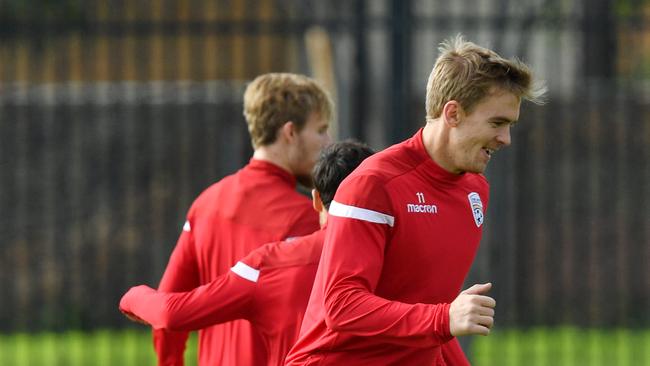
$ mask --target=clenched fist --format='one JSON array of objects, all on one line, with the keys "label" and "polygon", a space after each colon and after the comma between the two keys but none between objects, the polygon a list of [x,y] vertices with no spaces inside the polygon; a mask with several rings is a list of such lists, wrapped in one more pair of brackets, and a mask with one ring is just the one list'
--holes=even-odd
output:
[{"label": "clenched fist", "polygon": [[492,287],[490,282],[485,284],[477,284],[461,292],[455,300],[451,304],[449,309],[450,325],[450,331],[452,336],[477,335],[488,335],[493,324],[494,310],[496,303],[494,299],[485,295]]}]

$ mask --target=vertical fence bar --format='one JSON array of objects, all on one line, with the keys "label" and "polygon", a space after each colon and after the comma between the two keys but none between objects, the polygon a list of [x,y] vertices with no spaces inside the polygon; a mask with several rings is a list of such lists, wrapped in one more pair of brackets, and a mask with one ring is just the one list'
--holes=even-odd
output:
[{"label": "vertical fence bar", "polygon": [[352,96],[353,100],[350,124],[350,135],[354,137],[358,138],[362,141],[366,141],[365,125],[364,121],[366,114],[367,105],[368,81],[368,70],[369,66],[367,61],[368,55],[367,38],[368,34],[366,0],[356,0],[354,4],[355,8],[354,14],[353,29],[352,31],[355,45],[354,50],[354,66],[352,88]]},{"label": "vertical fence bar", "polygon": [[[591,98],[589,102],[588,127],[587,136],[589,145],[587,155],[588,161],[587,189],[589,193],[588,200],[588,226],[587,245],[590,249],[587,254],[588,265],[587,270],[587,296],[589,300],[587,313],[588,317],[588,325],[593,328],[601,325],[602,298],[601,293],[602,279],[600,269],[602,241],[602,228],[600,220],[602,189],[602,184],[600,173],[602,166],[598,148],[600,143],[601,129],[601,117],[599,111],[598,101],[602,91],[590,89],[588,94]],[[590,332],[588,354],[589,363],[593,365],[600,365],[601,355],[601,350],[599,346],[599,335],[595,332]]]},{"label": "vertical fence bar", "polygon": [[[577,241],[580,236],[576,234],[575,224],[577,220],[573,214],[576,210],[575,198],[573,194],[573,189],[578,183],[576,176],[578,160],[574,143],[577,132],[576,127],[579,122],[574,120],[573,105],[575,101],[562,102],[559,108],[560,119],[558,117],[559,131],[561,138],[560,149],[561,153],[559,163],[561,167],[559,173],[560,188],[558,198],[561,208],[559,218],[561,248],[559,258],[561,262],[559,270],[561,286],[561,291],[554,297],[560,300],[560,314],[558,318],[559,325],[570,324],[576,312],[574,304],[578,288],[576,284],[578,271],[576,271],[574,263],[582,258],[577,249],[578,245]],[[575,345],[571,344],[572,340],[565,336],[563,340],[562,357],[562,362],[568,363]]]},{"label": "vertical fence bar", "polygon": [[391,53],[390,60],[391,64],[390,69],[390,84],[392,91],[390,102],[391,107],[390,111],[389,128],[390,143],[404,140],[410,134],[409,130],[403,127],[409,126],[413,123],[409,107],[410,105],[410,83],[411,79],[410,74],[411,47],[410,30],[412,18],[411,9],[411,0],[402,1],[398,0],[391,0],[391,26],[390,47]]}]

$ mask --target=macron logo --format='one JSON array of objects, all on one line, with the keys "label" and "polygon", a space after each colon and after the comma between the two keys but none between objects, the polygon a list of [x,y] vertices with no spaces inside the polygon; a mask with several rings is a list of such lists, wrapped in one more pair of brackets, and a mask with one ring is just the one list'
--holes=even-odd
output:
[{"label": "macron logo", "polygon": [[407,212],[420,213],[429,213],[436,214],[437,212],[437,206],[435,205],[410,204],[409,204],[407,204]]},{"label": "macron logo", "polygon": [[416,196],[418,200],[418,204],[407,204],[407,212],[412,213],[426,213],[437,214],[437,206],[432,204],[426,204],[425,205],[426,201],[422,192],[416,192]]}]

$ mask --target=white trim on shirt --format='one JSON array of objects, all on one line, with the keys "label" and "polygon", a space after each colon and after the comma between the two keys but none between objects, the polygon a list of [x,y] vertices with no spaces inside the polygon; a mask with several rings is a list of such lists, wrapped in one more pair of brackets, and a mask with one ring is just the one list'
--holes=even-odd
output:
[{"label": "white trim on shirt", "polygon": [[242,262],[237,262],[231,269],[231,271],[243,278],[252,282],[257,282],[259,277],[260,271]]},{"label": "white trim on shirt", "polygon": [[332,201],[327,214],[340,217],[352,218],[375,223],[386,224],[390,226],[394,226],[394,217],[383,213],[367,209],[347,205]]}]

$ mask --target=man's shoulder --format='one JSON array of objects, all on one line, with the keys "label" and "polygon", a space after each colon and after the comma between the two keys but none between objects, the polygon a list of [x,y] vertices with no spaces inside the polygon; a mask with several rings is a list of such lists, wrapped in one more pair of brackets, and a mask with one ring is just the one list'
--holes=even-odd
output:
[{"label": "man's shoulder", "polygon": [[398,144],[392,146],[373,155],[364,160],[361,164],[346,180],[355,181],[363,180],[368,181],[373,184],[385,185],[394,179],[402,176],[414,170],[419,162],[410,152],[404,144]]},{"label": "man's shoulder", "polygon": [[389,154],[383,154],[379,156],[376,154],[363,161],[359,167],[344,179],[337,190],[334,198],[333,207],[330,207],[330,214],[336,216],[340,216],[339,208],[351,209],[358,208],[371,210],[386,213],[391,211],[389,200],[388,189],[387,187],[393,179],[404,174],[409,169],[404,164],[397,161]]},{"label": "man's shoulder", "polygon": [[233,173],[225,176],[217,181],[212,183],[208,186],[196,197],[195,202],[199,202],[203,201],[208,200],[214,196],[219,194],[221,191],[230,189],[237,184],[236,179],[238,175],[240,175],[242,170]]},{"label": "man's shoulder", "polygon": [[[246,167],[242,169],[232,174],[231,174],[212,184],[200,193],[194,201],[192,205],[195,210],[197,209],[202,211],[216,209],[225,205],[236,207],[242,205],[248,205],[251,203],[258,202],[269,207],[277,207],[281,209],[290,208],[301,210],[311,210],[311,202],[308,197],[300,193],[291,185],[282,180],[276,179],[252,179],[247,176]],[[215,202],[221,203],[215,206]]]},{"label": "man's shoulder", "polygon": [[[325,235],[325,231],[321,229],[311,234],[291,240],[287,240],[267,243],[253,250],[247,255],[237,261],[235,265],[231,267],[229,274],[259,284],[264,283],[266,287],[270,280],[275,282],[296,273],[314,274],[319,262]],[[285,270],[290,268],[295,269],[285,273]]]},{"label": "man's shoulder", "polygon": [[255,264],[261,270],[313,264],[318,263],[325,236],[325,229],[320,229],[311,234],[294,238],[289,238],[285,240],[266,244],[250,253],[244,260],[248,263]]}]

